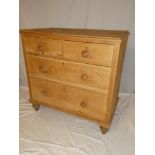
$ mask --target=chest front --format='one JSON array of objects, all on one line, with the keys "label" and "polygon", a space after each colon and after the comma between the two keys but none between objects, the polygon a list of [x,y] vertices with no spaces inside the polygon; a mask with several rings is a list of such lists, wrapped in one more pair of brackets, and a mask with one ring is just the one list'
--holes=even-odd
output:
[{"label": "chest front", "polygon": [[96,121],[100,126],[104,134],[107,129],[109,129],[112,117],[118,101],[118,95],[123,61],[127,39],[127,35],[119,37],[111,37],[97,36],[88,35],[85,33],[82,35],[77,35],[77,31],[74,35],[74,30],[67,30],[67,32],[59,31],[53,31],[29,30],[31,31],[23,30],[21,32],[24,55],[28,81],[30,94],[30,100],[34,108],[38,110],[41,104],[76,115]]}]

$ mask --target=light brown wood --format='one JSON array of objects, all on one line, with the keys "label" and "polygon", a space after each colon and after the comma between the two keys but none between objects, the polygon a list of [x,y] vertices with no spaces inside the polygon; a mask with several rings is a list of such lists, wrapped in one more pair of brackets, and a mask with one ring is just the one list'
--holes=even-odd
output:
[{"label": "light brown wood", "polygon": [[60,56],[62,55],[61,51],[62,53],[61,47],[62,49],[62,45],[61,40],[56,40],[48,38],[40,38],[29,36],[25,36],[24,39],[25,44],[25,48],[26,52],[31,53],[35,53],[48,55],[51,56],[49,55],[54,56]]},{"label": "light brown wood", "polygon": [[53,80],[53,79],[62,81],[83,86],[92,87],[98,89],[98,91],[102,92],[107,94],[108,92],[109,81],[111,68],[96,66],[92,65],[84,64],[73,62],[62,60],[52,59],[35,56],[28,55],[27,57],[28,63],[29,74],[35,76],[35,77],[46,78]]},{"label": "light brown wood", "polygon": [[107,124],[110,124],[108,125],[109,127],[112,120],[112,117],[116,108],[118,101],[119,97],[118,96],[120,83],[122,70],[124,57],[125,53],[125,52],[127,41],[128,36],[124,36],[124,38],[123,38],[121,43],[115,45],[113,61],[111,75],[108,94],[108,98],[107,103],[108,101],[108,106],[106,116],[106,120]]},{"label": "light brown wood", "polygon": [[29,33],[27,32],[32,33],[37,33],[41,34],[39,33],[45,34],[47,33],[59,35],[59,34],[64,35],[66,35],[70,36],[68,35],[81,36],[79,37],[85,36],[94,37],[113,38],[115,39],[124,37],[124,36],[129,34],[129,32],[125,30],[124,31],[120,30],[107,30],[85,29],[75,29],[59,28],[41,28],[39,29],[24,29],[20,30],[21,33],[25,33],[23,32]]},{"label": "light brown wood", "polygon": [[74,87],[67,85],[49,81],[45,80],[41,80],[34,78],[30,78],[31,87],[32,91],[33,100],[37,100],[38,101],[41,103],[45,103],[52,107],[54,107],[71,111],[75,111],[77,114],[81,114],[87,117],[91,117],[96,119],[98,120],[102,120],[103,122],[104,117],[104,113],[106,110],[106,101],[107,97],[105,95],[96,93],[96,92],[88,90],[82,89],[77,88],[79,87]]},{"label": "light brown wood", "polygon": [[112,45],[105,44],[87,43],[81,42],[65,41],[63,46],[64,50],[64,58],[66,58],[74,61],[85,62],[87,63],[100,65],[105,66],[111,66],[112,63],[113,51],[114,46]]},{"label": "light brown wood", "polygon": [[121,75],[128,35],[128,31],[95,30],[73,29],[64,29],[51,28],[47,29],[39,29],[21,30],[22,41],[24,53],[25,62],[30,93],[30,99],[33,105],[38,109],[37,105],[43,104],[44,105],[55,108],[90,119],[97,122],[101,128],[102,133],[106,133],[110,127],[111,120],[118,102],[119,84],[120,86]]}]

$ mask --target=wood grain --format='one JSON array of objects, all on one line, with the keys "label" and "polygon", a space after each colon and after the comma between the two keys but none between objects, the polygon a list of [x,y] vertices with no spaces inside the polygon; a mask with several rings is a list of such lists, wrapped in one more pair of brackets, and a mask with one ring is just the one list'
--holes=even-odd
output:
[{"label": "wood grain", "polygon": [[53,80],[53,79],[62,81],[74,84],[82,85],[83,86],[92,87],[98,89],[98,91],[108,94],[109,81],[111,68],[105,67],[96,66],[92,65],[84,64],[73,62],[48,58],[41,57],[28,55],[27,57],[28,63],[29,74],[40,78],[47,78]]},{"label": "wood grain", "polygon": [[126,35],[127,35],[130,33],[126,30],[107,30],[99,29],[101,30],[97,29],[75,29],[59,28],[42,28],[38,29],[23,29],[19,31],[22,33],[40,33],[47,34],[47,33],[59,35],[59,34],[64,35],[69,35],[67,36],[71,35],[83,37],[81,36],[87,36],[91,37],[93,36],[97,37],[112,38],[116,39],[119,38],[123,38],[125,34]]},{"label": "wood grain", "polygon": [[91,64],[95,64],[99,65],[106,66],[110,67],[112,64],[113,50],[114,46],[112,45],[103,44],[89,43],[80,42],[64,41],[63,47],[64,51],[64,58],[66,58],[74,61],[85,62]]},{"label": "wood grain", "polygon": [[60,56],[62,55],[61,51],[62,53],[62,41],[60,40],[56,40],[48,38],[40,38],[29,36],[25,36],[24,39],[25,44],[25,48],[26,52],[30,53],[34,53],[43,54],[54,56]]},{"label": "wood grain", "polygon": [[118,96],[121,77],[123,63],[129,31],[99,30],[70,29],[48,28],[46,29],[33,29],[21,30],[22,41],[27,75],[30,93],[30,101],[32,102],[33,106],[42,104],[71,113],[96,121],[102,129],[106,129],[106,131],[110,128],[110,124],[118,102]]},{"label": "wood grain", "polygon": [[[72,87],[68,85],[65,85],[54,82],[49,81],[45,80],[40,80],[36,78],[30,78],[31,87],[32,91],[32,99],[34,100],[38,100],[41,104],[45,103],[52,107],[56,107],[63,110],[63,109],[71,111],[75,111],[77,114],[81,114],[86,116],[84,117],[92,117],[97,120],[103,120],[104,118],[104,113],[106,110],[106,99],[107,99],[105,95],[101,94],[95,92],[77,88],[78,87]],[[86,104],[83,108],[82,103],[83,102],[87,103]]]}]

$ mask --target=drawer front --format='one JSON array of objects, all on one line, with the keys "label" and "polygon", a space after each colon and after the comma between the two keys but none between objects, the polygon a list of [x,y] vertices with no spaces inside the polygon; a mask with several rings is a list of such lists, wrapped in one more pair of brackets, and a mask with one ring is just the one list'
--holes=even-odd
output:
[{"label": "drawer front", "polygon": [[111,66],[112,64],[113,51],[114,45],[103,44],[93,43],[74,42],[71,41],[64,41],[64,56],[65,58],[80,62],[83,62],[93,64],[105,66]]},{"label": "drawer front", "polygon": [[27,36],[25,36],[24,39],[25,48],[26,52],[31,53],[37,54],[41,54],[42,56],[42,54],[52,56],[61,56],[62,52],[61,48],[62,46],[62,41],[60,40],[54,40],[46,38],[39,38]]},{"label": "drawer front", "polygon": [[79,89],[78,87],[71,87],[67,85],[63,85],[58,83],[51,82],[37,79],[38,78],[30,78],[30,81],[32,93],[32,99],[37,101],[43,104],[46,104],[52,107],[54,107],[65,111],[69,111],[86,117],[93,118],[99,120],[103,120],[106,109],[106,103],[107,97],[105,96],[92,91],[87,91],[83,89]]},{"label": "drawer front", "polygon": [[79,63],[66,61],[64,60],[58,60],[49,58],[45,58],[36,56],[29,56],[31,55],[27,56],[28,63],[28,67],[30,75],[34,75],[36,77],[52,79],[59,80],[63,82],[67,82],[85,87],[89,87],[94,88],[103,93],[108,93],[108,91],[110,75],[111,68],[107,67],[96,66],[87,64],[83,64]]}]

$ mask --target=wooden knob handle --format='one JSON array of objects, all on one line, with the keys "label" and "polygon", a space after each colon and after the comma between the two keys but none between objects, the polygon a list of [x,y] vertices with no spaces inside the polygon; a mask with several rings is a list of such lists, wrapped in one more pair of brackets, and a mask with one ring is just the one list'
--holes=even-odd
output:
[{"label": "wooden knob handle", "polygon": [[46,90],[42,90],[41,92],[44,96],[48,96],[48,94]]},{"label": "wooden knob handle", "polygon": [[39,67],[39,71],[43,73],[48,73],[48,69],[47,66],[41,65]]},{"label": "wooden knob handle", "polygon": [[39,53],[43,53],[44,52],[44,48],[43,45],[39,44],[38,46],[37,44],[37,51],[39,51]]},{"label": "wooden knob handle", "polygon": [[83,73],[81,76],[81,80],[83,81],[87,81],[88,79],[88,78],[87,74]]},{"label": "wooden knob handle", "polygon": [[82,108],[86,108],[87,107],[87,103],[84,101],[83,100],[80,104],[80,105]]},{"label": "wooden knob handle", "polygon": [[89,52],[86,48],[86,50],[83,50],[81,54],[83,58],[88,58],[89,54]]}]

